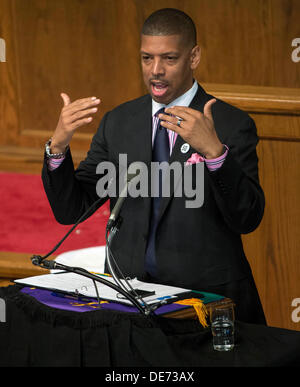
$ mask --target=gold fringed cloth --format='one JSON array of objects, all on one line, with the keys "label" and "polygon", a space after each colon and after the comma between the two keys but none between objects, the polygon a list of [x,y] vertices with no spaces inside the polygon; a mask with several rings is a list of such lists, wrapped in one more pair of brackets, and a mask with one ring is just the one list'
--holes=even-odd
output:
[{"label": "gold fringed cloth", "polygon": [[188,299],[177,301],[175,303],[183,305],[188,305],[193,306],[194,309],[201,324],[204,328],[207,327],[208,327],[207,319],[208,315],[208,312],[206,307],[202,300],[197,298],[190,298],[192,299]]}]

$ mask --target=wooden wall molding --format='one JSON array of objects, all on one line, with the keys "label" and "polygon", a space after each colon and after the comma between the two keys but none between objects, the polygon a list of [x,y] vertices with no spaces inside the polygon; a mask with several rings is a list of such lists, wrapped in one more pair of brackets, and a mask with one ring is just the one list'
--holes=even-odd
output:
[{"label": "wooden wall molding", "polygon": [[[13,280],[23,278],[50,273],[50,270],[40,268],[32,264],[30,258],[31,254],[22,253],[0,252],[0,287],[3,286],[13,285]],[[51,256],[47,259],[55,259],[55,256]]]},{"label": "wooden wall molding", "polygon": [[[202,85],[207,92],[226,102],[235,106],[249,113],[254,119],[258,127],[258,134],[260,139],[267,140],[300,141],[300,89],[241,85],[217,84],[204,83]],[[42,130],[28,129],[20,130],[20,141],[23,145],[28,144],[33,144],[38,147],[43,146],[44,142],[53,135],[53,130],[48,129]],[[87,151],[94,133],[83,132],[79,130],[74,136],[72,143],[74,149],[78,151]],[[275,118],[276,125],[273,124]]]},{"label": "wooden wall molding", "polygon": [[237,85],[213,84],[204,84],[206,91],[210,92],[219,98],[248,112],[249,113],[263,113],[270,114],[291,115],[300,116],[300,88],[284,88],[259,86]]},{"label": "wooden wall molding", "polygon": [[288,141],[300,141],[300,88],[283,88],[258,86],[238,85],[212,84],[203,84],[205,90],[220,99],[245,111],[254,119],[258,129],[258,135],[261,140]]}]

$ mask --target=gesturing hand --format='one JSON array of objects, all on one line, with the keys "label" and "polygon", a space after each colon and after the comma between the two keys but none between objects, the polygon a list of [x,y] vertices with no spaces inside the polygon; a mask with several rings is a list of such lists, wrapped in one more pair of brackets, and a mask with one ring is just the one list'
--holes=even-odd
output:
[{"label": "gesturing hand", "polygon": [[64,103],[63,109],[62,108],[58,123],[51,142],[51,153],[60,153],[64,151],[66,147],[70,142],[73,135],[76,129],[82,126],[91,122],[93,118],[89,115],[96,113],[98,109],[96,106],[100,103],[100,99],[93,97],[85,98],[76,100],[71,103],[69,96],[64,93],[60,93]]},{"label": "gesturing hand", "polygon": [[223,146],[219,139],[215,130],[214,123],[211,111],[211,107],[216,101],[216,99],[211,99],[205,104],[203,113],[188,107],[176,106],[164,109],[166,114],[160,114],[159,117],[162,120],[161,125],[176,132],[188,143],[201,154],[208,159],[217,158],[223,153]]}]

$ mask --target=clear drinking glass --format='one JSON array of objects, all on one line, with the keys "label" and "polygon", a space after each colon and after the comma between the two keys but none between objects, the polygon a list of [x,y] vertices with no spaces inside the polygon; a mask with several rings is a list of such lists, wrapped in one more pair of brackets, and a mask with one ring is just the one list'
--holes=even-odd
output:
[{"label": "clear drinking glass", "polygon": [[234,347],[234,304],[225,304],[223,305],[216,306],[210,310],[210,316],[211,328],[213,339],[213,348],[218,351],[231,351]]}]

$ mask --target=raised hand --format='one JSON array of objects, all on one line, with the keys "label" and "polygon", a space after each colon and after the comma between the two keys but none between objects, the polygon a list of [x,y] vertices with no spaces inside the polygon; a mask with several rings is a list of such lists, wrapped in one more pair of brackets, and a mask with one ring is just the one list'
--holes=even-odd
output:
[{"label": "raised hand", "polygon": [[91,122],[93,118],[92,119],[91,115],[96,113],[98,109],[96,106],[100,104],[100,100],[95,97],[92,97],[75,100],[72,104],[69,97],[66,93],[60,93],[64,103],[63,109],[62,108],[58,123],[51,141],[51,153],[59,153],[64,152],[67,146],[70,142],[77,128],[78,128]]},{"label": "raised hand", "polygon": [[161,125],[176,132],[188,143],[201,154],[208,159],[218,158],[223,152],[223,146],[219,139],[215,130],[213,118],[211,111],[211,107],[216,101],[216,99],[210,99],[205,105],[202,113],[194,109],[187,107],[176,106],[165,109],[166,114],[160,114],[159,117],[162,120]]}]

